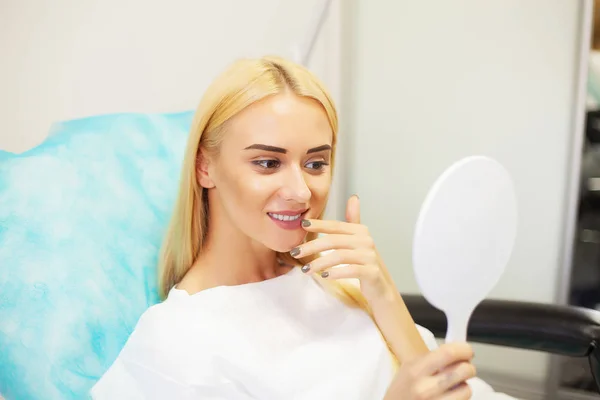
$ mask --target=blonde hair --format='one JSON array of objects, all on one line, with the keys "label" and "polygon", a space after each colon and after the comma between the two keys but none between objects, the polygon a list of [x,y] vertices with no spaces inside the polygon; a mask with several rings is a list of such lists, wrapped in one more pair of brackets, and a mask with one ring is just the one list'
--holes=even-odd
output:
[{"label": "blonde hair", "polygon": [[[162,246],[159,262],[159,292],[162,299],[166,297],[170,289],[180,281],[188,271],[202,250],[209,222],[208,217],[206,190],[199,185],[197,178],[197,168],[200,148],[210,154],[217,153],[226,130],[225,123],[248,106],[269,96],[288,91],[296,95],[313,99],[320,103],[327,115],[333,133],[331,165],[333,169],[338,129],[337,111],[331,98],[324,86],[312,73],[302,66],[278,57],[266,57],[258,59],[240,59],[232,65],[211,84],[200,103],[194,117],[184,157],[179,192],[168,230]],[[348,305],[361,308],[373,317],[367,302],[357,286],[337,281],[321,279],[318,275],[317,280],[323,287]],[[298,265],[298,261],[286,253],[280,253],[279,257],[283,262],[293,265]],[[311,233],[306,236],[307,241],[315,239],[318,235]],[[302,264],[312,261],[308,259],[301,259]]]}]

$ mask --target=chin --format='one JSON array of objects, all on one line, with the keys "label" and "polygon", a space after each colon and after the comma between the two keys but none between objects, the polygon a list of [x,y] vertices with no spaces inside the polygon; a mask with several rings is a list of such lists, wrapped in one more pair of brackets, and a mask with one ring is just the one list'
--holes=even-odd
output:
[{"label": "chin", "polygon": [[302,232],[294,237],[294,235],[290,235],[286,238],[284,237],[274,238],[273,240],[264,242],[267,247],[275,251],[282,253],[290,252],[294,248],[299,245],[303,243],[304,239],[306,236],[306,232]]}]

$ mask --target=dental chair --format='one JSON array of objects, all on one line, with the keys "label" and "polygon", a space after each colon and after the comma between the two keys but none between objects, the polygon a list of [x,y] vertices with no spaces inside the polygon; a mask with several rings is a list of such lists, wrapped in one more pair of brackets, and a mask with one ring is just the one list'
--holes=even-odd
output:
[{"label": "dental chair", "polygon": [[[87,398],[88,391],[114,361],[142,313],[158,301],[156,277],[157,256],[177,190],[180,166],[192,117],[191,111],[174,114],[122,114],[98,116],[56,124],[45,142],[22,154],[0,153],[0,396],[8,400],[71,400]],[[491,300],[486,300],[475,310],[468,332],[470,341],[588,358],[597,384],[600,376],[600,317],[598,312],[570,307]],[[417,295],[404,295],[405,300],[416,322],[432,330],[437,337],[445,336],[445,316]]]},{"label": "dental chair", "polygon": [[[483,301],[474,311],[468,327],[468,342],[487,344],[543,352],[555,355],[587,358],[595,384],[596,389],[600,394],[600,312],[590,309],[549,304],[488,299]],[[404,300],[416,323],[430,329],[438,339],[446,336],[446,317],[441,311],[433,307],[421,295],[403,295]]]}]

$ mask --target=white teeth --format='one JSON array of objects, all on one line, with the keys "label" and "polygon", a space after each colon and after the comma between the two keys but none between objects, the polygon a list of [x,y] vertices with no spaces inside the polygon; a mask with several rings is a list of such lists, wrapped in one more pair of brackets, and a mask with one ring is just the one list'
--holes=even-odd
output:
[{"label": "white teeth", "polygon": [[290,221],[297,220],[299,217],[300,219],[301,214],[296,215],[294,216],[277,214],[273,213],[269,213],[270,216],[281,221]]}]

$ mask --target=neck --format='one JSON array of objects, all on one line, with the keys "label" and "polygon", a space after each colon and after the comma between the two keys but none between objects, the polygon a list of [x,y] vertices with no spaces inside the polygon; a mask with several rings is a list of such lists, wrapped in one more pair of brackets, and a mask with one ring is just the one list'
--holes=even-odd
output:
[{"label": "neck", "polygon": [[277,259],[277,253],[252,240],[236,229],[224,229],[220,227],[209,230],[204,248],[195,265],[200,269],[204,269],[208,277],[221,285],[236,285],[261,281],[273,278],[281,274],[281,268]]},{"label": "neck", "polygon": [[285,273],[289,269],[281,267],[276,252],[246,236],[226,215],[213,207],[209,212],[209,220],[208,229],[201,253],[184,279],[179,286],[194,292],[217,286],[232,286],[261,281],[273,278]]}]

